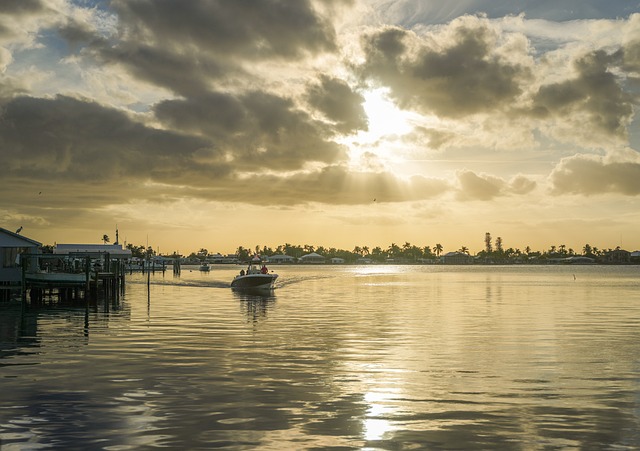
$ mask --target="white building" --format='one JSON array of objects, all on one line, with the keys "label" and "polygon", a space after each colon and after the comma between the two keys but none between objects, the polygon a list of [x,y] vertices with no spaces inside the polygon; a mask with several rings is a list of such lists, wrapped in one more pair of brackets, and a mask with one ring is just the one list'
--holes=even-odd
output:
[{"label": "white building", "polygon": [[295,257],[294,257],[287,255],[272,255],[274,256],[267,257],[266,260],[269,263],[280,264],[295,263]]},{"label": "white building", "polygon": [[314,252],[314,253],[307,254],[299,258],[299,262],[301,263],[314,264],[322,264],[326,262],[326,258],[323,256]]},{"label": "white building", "polygon": [[56,254],[68,256],[88,256],[94,258],[99,258],[107,254],[108,254],[111,259],[130,259],[132,255],[131,249],[123,249],[122,244],[56,244],[53,250],[53,254]]}]

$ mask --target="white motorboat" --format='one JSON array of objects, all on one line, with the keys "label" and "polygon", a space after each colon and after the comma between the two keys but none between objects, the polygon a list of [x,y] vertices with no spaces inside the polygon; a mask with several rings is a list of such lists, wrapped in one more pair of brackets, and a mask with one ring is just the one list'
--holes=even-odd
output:
[{"label": "white motorboat", "polygon": [[247,270],[241,270],[239,275],[235,276],[231,283],[231,287],[235,289],[256,289],[265,290],[273,289],[275,282],[279,275],[269,271],[264,263],[260,266],[260,259],[253,259],[249,264]]},{"label": "white motorboat", "polygon": [[200,265],[199,270],[201,271],[208,272],[210,271],[210,267],[208,263],[206,262],[204,262]]}]

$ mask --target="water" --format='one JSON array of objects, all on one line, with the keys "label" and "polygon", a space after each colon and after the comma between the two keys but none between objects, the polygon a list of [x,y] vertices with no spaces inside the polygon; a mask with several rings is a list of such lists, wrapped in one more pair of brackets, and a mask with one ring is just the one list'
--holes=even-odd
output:
[{"label": "water", "polygon": [[640,267],[600,266],[491,267],[381,266],[273,266],[281,276],[272,295],[261,296],[231,292],[227,284],[240,267],[220,265],[205,273],[184,268],[181,277],[155,274],[148,289],[145,275],[130,275],[119,305],[102,302],[88,308],[56,305],[34,308],[0,305],[0,437],[2,450],[45,449],[227,449],[294,450],[311,449],[359,450],[466,449],[638,449],[640,445]]}]

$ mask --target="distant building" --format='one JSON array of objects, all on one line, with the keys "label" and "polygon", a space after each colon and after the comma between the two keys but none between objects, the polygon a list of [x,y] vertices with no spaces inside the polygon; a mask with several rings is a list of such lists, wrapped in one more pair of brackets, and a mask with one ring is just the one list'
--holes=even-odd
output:
[{"label": "distant building", "polygon": [[209,254],[205,260],[210,263],[217,264],[228,264],[237,263],[237,255],[231,254],[223,255],[219,253],[214,254]]},{"label": "distant building", "polygon": [[53,250],[53,254],[56,254],[68,256],[87,256],[93,258],[100,258],[107,254],[109,255],[111,259],[128,259],[132,257],[132,253],[130,249],[123,249],[122,244],[56,244]]},{"label": "distant building", "polygon": [[459,252],[448,252],[440,257],[442,264],[470,264],[473,262],[473,258],[469,255],[465,253]]},{"label": "distant building", "polygon": [[295,257],[294,257],[287,255],[274,255],[266,258],[268,263],[280,264],[295,263]]},{"label": "distant building", "polygon": [[590,264],[595,263],[595,259],[590,257],[582,256],[572,256],[562,259],[561,258],[561,263],[570,264]]},{"label": "distant building", "polygon": [[605,253],[603,260],[609,263],[629,263],[631,256],[631,252],[624,250],[616,249]]},{"label": "distant building", "polygon": [[345,259],[337,257],[333,257],[332,259],[331,257],[331,264],[343,264],[345,263]]},{"label": "distant building", "polygon": [[305,263],[322,264],[326,262],[326,258],[323,256],[319,254],[315,253],[311,253],[303,256],[299,258],[299,262],[301,263]]}]

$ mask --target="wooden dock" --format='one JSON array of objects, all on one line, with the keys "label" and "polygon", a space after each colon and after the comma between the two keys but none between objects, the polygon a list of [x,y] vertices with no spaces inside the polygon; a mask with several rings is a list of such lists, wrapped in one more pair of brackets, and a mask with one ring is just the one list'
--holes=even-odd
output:
[{"label": "wooden dock", "polygon": [[56,297],[60,300],[68,301],[75,300],[94,300],[101,294],[108,298],[113,298],[117,300],[124,289],[125,275],[125,266],[121,260],[111,259],[107,253],[99,259],[93,259],[88,256],[64,256],[49,254],[28,255],[22,263],[22,291],[21,296],[23,300],[29,299],[36,302],[41,301],[45,297]]}]

